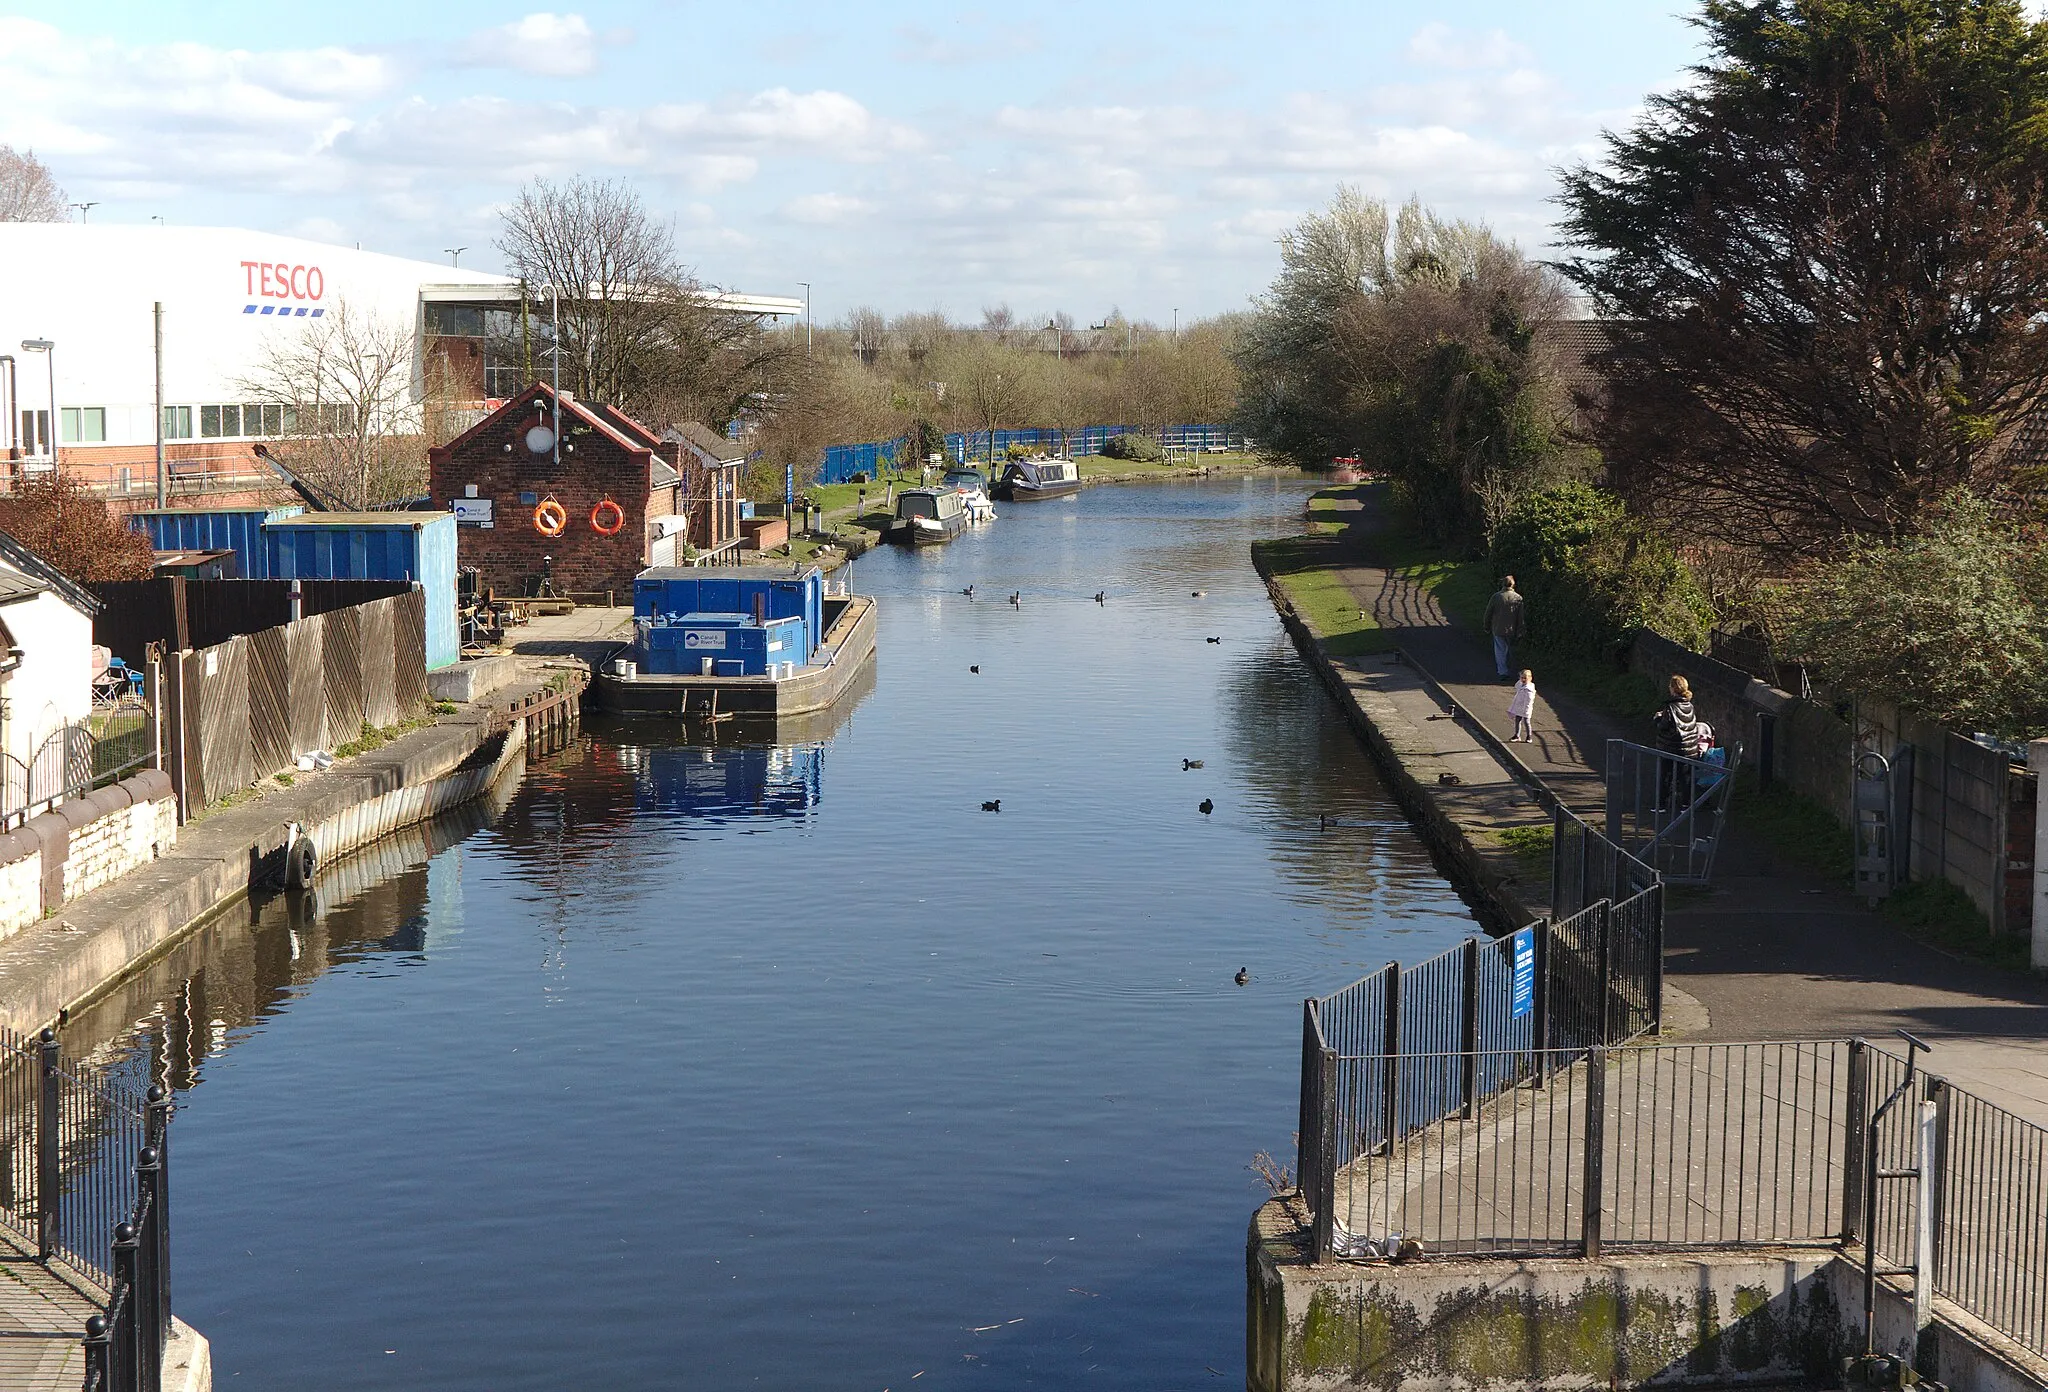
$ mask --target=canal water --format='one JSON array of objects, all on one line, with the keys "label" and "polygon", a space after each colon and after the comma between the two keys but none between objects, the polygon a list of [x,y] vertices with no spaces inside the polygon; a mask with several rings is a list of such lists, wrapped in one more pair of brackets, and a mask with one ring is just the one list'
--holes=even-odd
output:
[{"label": "canal water", "polygon": [[770,741],[736,728],[600,722],[489,805],[330,870],[317,900],[211,928],[66,1032],[175,1085],[175,1303],[212,1340],[216,1386],[373,1389],[1234,1387],[1243,1385],[1244,1230],[1266,1189],[1247,1167],[1262,1149],[1291,1163],[1301,1002],[1386,962],[1428,956],[1474,927],[1286,638],[1248,561],[1248,542],[1298,527],[1306,481],[1257,478],[1096,489],[1060,502],[1004,508],[1002,520],[941,549],[864,556],[851,577],[883,605],[878,667],[853,708]]}]

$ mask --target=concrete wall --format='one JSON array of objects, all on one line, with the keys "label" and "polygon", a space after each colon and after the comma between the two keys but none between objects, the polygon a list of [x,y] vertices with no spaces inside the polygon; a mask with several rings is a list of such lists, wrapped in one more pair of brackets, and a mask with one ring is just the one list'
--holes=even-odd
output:
[{"label": "concrete wall", "polygon": [[1660,685],[1673,673],[1685,675],[1694,690],[1696,707],[1727,745],[1739,740],[1746,746],[1745,763],[1761,771],[1766,721],[1772,724],[1770,775],[1774,780],[1825,807],[1845,826],[1851,825],[1852,758],[1858,747],[1894,759],[1905,745],[1913,749],[1912,805],[1909,832],[1910,876],[1921,879],[1944,879],[1964,891],[1997,931],[2029,935],[2034,916],[2028,895],[2009,896],[2008,812],[2014,793],[2008,757],[1878,699],[1861,699],[1848,712],[1778,690],[1737,669],[1645,631],[1631,647],[1631,667]]},{"label": "concrete wall", "polygon": [[[1594,1259],[1421,1260],[1402,1264],[1310,1264],[1303,1260],[1300,1227],[1285,1198],[1268,1202],[1253,1219],[1248,1248],[1247,1385],[1251,1392],[1328,1392],[1360,1388],[1405,1392],[1500,1392],[1537,1388],[1836,1385],[1843,1357],[1862,1351],[1861,1269],[1829,1248],[1766,1248],[1610,1256]],[[2006,1392],[2040,1388],[2048,1365],[1939,1300],[1935,1324],[1921,1351],[1924,1369],[1954,1388]],[[1903,1290],[1888,1287],[1880,1294],[1877,1350],[1903,1356],[1914,1352],[1910,1302]]]},{"label": "concrete wall", "polygon": [[134,777],[67,802],[0,837],[0,939],[4,939],[45,918],[58,907],[168,853],[177,839],[176,805],[169,778],[158,770],[147,770]]}]

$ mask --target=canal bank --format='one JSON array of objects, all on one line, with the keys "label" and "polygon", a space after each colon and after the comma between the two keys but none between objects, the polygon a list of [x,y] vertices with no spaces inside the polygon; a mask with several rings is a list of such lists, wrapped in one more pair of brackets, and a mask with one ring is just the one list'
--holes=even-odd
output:
[{"label": "canal bank", "polygon": [[258,893],[284,887],[287,836],[295,832],[312,846],[316,865],[325,865],[403,827],[418,824],[482,794],[522,763],[526,742],[526,720],[473,706],[318,773],[299,774],[291,787],[273,787],[248,803],[221,808],[182,828],[164,827],[158,852],[97,889],[64,903],[48,920],[0,942],[0,1026],[25,1036],[61,1020],[203,922]]},{"label": "canal bank", "polygon": [[[841,712],[794,728],[594,717],[569,749],[531,764],[499,813],[374,884],[294,917],[286,899],[220,919],[71,1021],[73,1036],[172,1083],[178,1097],[180,1310],[212,1338],[218,1380],[345,1389],[665,1388],[683,1367],[704,1386],[1013,1388],[1228,1385],[1242,1377],[1243,1214],[1261,1187],[1246,1165],[1289,1147],[1300,997],[1313,983],[1450,946],[1472,926],[1333,705],[1292,653],[1245,548],[1301,509],[1301,481],[1257,477],[1087,492],[937,548],[862,557],[853,588],[878,595],[883,660]],[[682,1163],[692,1190],[737,1196],[731,1204],[648,1203],[649,1184]]]},{"label": "canal bank", "polygon": [[1525,926],[1546,909],[1549,891],[1547,856],[1518,855],[1502,838],[1526,827],[1548,827],[1550,813],[1545,791],[1429,675],[1395,649],[1350,657],[1333,654],[1276,580],[1265,552],[1255,546],[1252,557],[1292,643],[1372,754],[1383,778],[1431,849],[1447,878],[1469,898],[1482,922],[1496,935]]}]

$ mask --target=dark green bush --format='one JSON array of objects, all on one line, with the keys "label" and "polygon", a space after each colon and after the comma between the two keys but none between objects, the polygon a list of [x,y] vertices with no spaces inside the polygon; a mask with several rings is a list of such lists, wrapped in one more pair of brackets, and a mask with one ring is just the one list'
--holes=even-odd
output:
[{"label": "dark green bush", "polygon": [[1158,442],[1151,436],[1139,433],[1123,433],[1111,437],[1104,443],[1101,452],[1104,457],[1135,462],[1155,462],[1163,459],[1164,451]]},{"label": "dark green bush", "polygon": [[1713,615],[1705,597],[1669,545],[1629,517],[1618,497],[1581,482],[1571,482],[1529,494],[1513,505],[1496,533],[1491,556],[1498,574],[1514,574],[1526,601],[1527,637],[1536,647],[1559,655],[1612,659],[1638,629],[1646,627],[1688,647],[1703,647]]}]

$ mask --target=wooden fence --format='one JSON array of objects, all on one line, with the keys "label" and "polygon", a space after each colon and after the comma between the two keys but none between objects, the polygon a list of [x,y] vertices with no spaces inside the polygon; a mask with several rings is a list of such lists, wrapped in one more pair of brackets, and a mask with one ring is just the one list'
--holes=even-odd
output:
[{"label": "wooden fence", "polygon": [[308,617],[177,654],[171,661],[168,729],[173,732],[171,774],[186,816],[293,765],[300,756],[353,743],[369,728],[384,728],[419,715],[426,707],[424,595],[408,587],[404,593]]},{"label": "wooden fence", "polygon": [[[190,580],[178,577],[161,577],[147,580],[97,583],[88,586],[104,603],[94,622],[94,641],[134,667],[141,668],[147,643],[162,642],[169,651],[203,649],[291,622],[291,580]],[[412,587],[409,582],[378,580],[300,580],[301,617],[310,617],[407,593]]]}]

